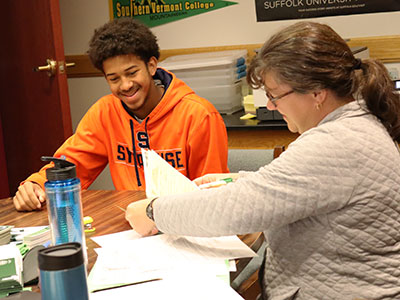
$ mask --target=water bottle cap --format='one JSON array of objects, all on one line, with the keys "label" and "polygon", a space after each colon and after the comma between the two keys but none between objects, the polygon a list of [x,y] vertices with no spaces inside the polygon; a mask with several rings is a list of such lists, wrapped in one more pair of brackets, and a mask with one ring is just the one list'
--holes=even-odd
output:
[{"label": "water bottle cap", "polygon": [[76,165],[66,160],[53,157],[43,156],[41,158],[42,161],[51,161],[54,163],[54,167],[46,169],[46,176],[49,181],[53,181],[71,179],[76,177]]},{"label": "water bottle cap", "polygon": [[83,264],[84,263],[84,259],[81,244],[76,242],[72,242],[58,245],[39,250],[38,255],[39,269],[47,271],[55,271],[69,269],[74,268]]}]

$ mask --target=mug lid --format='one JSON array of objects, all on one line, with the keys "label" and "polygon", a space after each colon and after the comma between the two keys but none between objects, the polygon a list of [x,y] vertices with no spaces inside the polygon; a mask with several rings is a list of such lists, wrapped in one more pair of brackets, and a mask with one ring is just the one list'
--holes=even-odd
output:
[{"label": "mug lid", "polygon": [[84,263],[84,259],[81,244],[76,242],[72,242],[49,247],[44,249],[39,250],[38,254],[39,270],[53,271],[69,269],[82,265]]}]

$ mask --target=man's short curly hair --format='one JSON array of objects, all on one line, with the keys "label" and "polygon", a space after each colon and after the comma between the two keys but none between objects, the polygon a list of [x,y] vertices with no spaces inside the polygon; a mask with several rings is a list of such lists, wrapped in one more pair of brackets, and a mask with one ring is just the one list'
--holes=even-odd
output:
[{"label": "man's short curly hair", "polygon": [[94,34],[90,41],[88,53],[90,60],[95,67],[103,72],[103,63],[106,59],[120,55],[133,54],[140,58],[146,63],[153,57],[159,59],[160,54],[156,36],[151,31],[148,27],[138,21],[131,18],[118,18],[109,22],[95,30]]}]

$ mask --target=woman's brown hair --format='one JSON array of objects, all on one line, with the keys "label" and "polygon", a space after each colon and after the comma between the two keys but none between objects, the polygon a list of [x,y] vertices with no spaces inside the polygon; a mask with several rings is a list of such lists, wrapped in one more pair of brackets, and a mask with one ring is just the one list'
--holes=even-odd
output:
[{"label": "woman's brown hair", "polygon": [[254,88],[264,87],[263,79],[265,74],[271,71],[275,73],[278,81],[285,83],[291,86],[295,92],[304,93],[321,89],[330,89],[339,97],[347,98],[353,96],[357,97],[361,96],[365,101],[368,109],[381,121],[395,141],[400,142],[400,95],[395,93],[394,85],[384,65],[379,61],[372,59],[360,60],[355,58],[351,50],[345,41],[331,28],[327,25],[311,22],[298,22],[280,31],[271,37],[263,46],[249,66],[247,77],[249,84]]}]

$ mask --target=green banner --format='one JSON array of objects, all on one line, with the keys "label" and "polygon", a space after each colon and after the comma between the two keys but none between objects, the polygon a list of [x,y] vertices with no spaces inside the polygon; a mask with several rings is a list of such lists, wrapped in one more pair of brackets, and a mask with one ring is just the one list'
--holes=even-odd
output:
[{"label": "green banner", "polygon": [[236,2],[220,0],[190,0],[110,0],[110,12],[111,18],[131,17],[139,20],[143,23],[150,27],[153,27],[207,12],[233,5],[238,3]]}]

